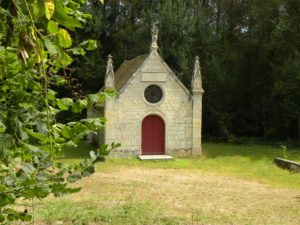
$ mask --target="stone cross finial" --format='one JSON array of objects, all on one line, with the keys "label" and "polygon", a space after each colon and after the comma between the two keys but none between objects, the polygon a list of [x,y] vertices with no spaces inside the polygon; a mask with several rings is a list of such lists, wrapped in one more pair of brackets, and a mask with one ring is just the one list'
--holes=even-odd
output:
[{"label": "stone cross finial", "polygon": [[194,71],[193,70],[192,84],[192,88],[193,92],[200,92],[198,91],[202,92],[203,91],[202,86],[202,82],[201,69],[200,65],[199,58],[197,55],[195,58]]},{"label": "stone cross finial", "polygon": [[112,56],[109,54],[108,56],[106,72],[105,85],[105,89],[114,89],[115,87],[114,83],[115,81],[114,76],[113,65]]},{"label": "stone cross finial", "polygon": [[157,42],[158,36],[158,29],[156,25],[153,25],[152,29],[151,33],[152,31],[152,40],[151,47],[151,51],[153,50],[157,50],[158,48]]},{"label": "stone cross finial", "polygon": [[113,69],[113,65],[112,56],[111,54],[108,55],[107,66],[107,72],[106,72],[107,74],[109,70]]}]

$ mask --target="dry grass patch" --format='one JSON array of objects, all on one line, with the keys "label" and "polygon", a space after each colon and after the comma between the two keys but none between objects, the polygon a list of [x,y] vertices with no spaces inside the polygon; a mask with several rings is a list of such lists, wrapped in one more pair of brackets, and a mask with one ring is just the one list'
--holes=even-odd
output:
[{"label": "dry grass patch", "polygon": [[[83,206],[82,210],[90,206],[93,208],[116,210],[121,208],[122,212],[112,215],[105,221],[98,221],[107,224],[279,224],[290,225],[300,224],[300,191],[283,188],[275,188],[270,185],[247,181],[240,179],[227,176],[216,175],[193,169],[149,169],[138,167],[132,168],[121,168],[110,171],[99,171],[92,176],[81,181],[77,185],[82,186],[83,190],[79,193],[68,196],[62,198],[62,201],[70,202],[76,205]],[[129,210],[128,215],[127,220],[124,220],[124,211]],[[142,217],[147,216],[145,221],[130,217]],[[97,213],[94,212],[90,215],[97,217]],[[87,224],[93,224],[93,221],[87,221]],[[115,220],[117,216],[122,220]],[[148,218],[152,216],[156,218]]]},{"label": "dry grass patch", "polygon": [[[132,225],[151,224],[156,225],[160,224],[169,225],[196,224],[200,225],[217,224],[252,225],[256,224],[293,225],[300,224],[300,175],[278,168],[272,161],[274,157],[281,157],[281,152],[279,148],[270,146],[247,146],[210,143],[205,143],[203,147],[205,156],[201,158],[182,158],[171,161],[142,162],[136,159],[111,159],[104,163],[97,164],[97,171],[94,175],[75,184],[84,188],[81,192],[61,198],[52,198],[36,203],[35,212],[36,224],[73,224],[77,225],[108,224],[119,225],[128,224]],[[66,157],[59,160],[70,163],[79,160],[87,155],[90,147],[85,144],[75,151],[66,152]],[[300,161],[300,149],[289,149],[288,154],[290,160]]]}]

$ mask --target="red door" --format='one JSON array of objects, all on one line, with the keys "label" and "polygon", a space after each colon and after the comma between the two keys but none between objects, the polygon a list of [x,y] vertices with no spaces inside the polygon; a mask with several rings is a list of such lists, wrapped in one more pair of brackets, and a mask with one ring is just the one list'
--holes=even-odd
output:
[{"label": "red door", "polygon": [[142,123],[142,155],[159,155],[164,154],[165,133],[165,127],[164,122],[159,116],[151,115],[146,117],[145,117]]}]

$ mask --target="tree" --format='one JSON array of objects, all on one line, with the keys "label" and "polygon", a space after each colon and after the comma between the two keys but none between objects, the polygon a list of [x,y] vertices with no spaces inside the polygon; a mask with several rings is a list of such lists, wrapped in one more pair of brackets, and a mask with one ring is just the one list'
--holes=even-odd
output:
[{"label": "tree", "polygon": [[[159,29],[159,52],[182,82],[189,88],[191,77],[194,57],[199,54],[201,65],[205,92],[204,105],[204,136],[214,136],[219,140],[227,141],[232,137],[250,137],[269,140],[277,140],[295,139],[300,126],[297,120],[299,114],[298,103],[298,60],[300,46],[299,29],[299,1],[289,0],[268,0],[264,1],[254,0],[200,0],[151,0],[147,1],[125,0],[105,0],[103,6],[91,0],[85,9],[100,19],[102,23],[95,22],[91,30],[88,26],[83,36],[92,36],[104,45],[95,53],[91,53],[88,58],[87,66],[82,66],[81,60],[77,65],[81,67],[76,75],[86,88],[89,80],[95,81],[94,92],[103,85],[105,70],[104,62],[108,54],[113,54],[116,69],[123,61],[149,52],[151,23],[156,23]],[[91,84],[85,91],[90,92]],[[95,67],[95,71],[90,70]]]},{"label": "tree", "polygon": [[93,94],[81,99],[74,100],[70,98],[57,98],[56,93],[51,87],[67,84],[66,73],[72,61],[72,55],[81,55],[87,50],[96,49],[95,41],[88,40],[74,46],[69,32],[81,27],[90,15],[82,13],[79,9],[84,0],[71,1],[49,0],[6,0],[0,2],[0,29],[1,33],[0,40],[0,172],[0,222],[5,223],[15,220],[29,221],[31,217],[29,211],[20,212],[11,207],[19,199],[26,199],[43,198],[52,193],[56,196],[79,191],[81,188],[71,188],[67,185],[85,176],[88,176],[94,172],[94,163],[108,153],[110,149],[118,146],[114,144],[110,146],[103,145],[96,152],[90,151],[91,158],[75,165],[56,163],[53,160],[55,156],[61,154],[63,146],[75,146],[81,139],[94,130],[101,129],[105,126],[105,118],[85,119],[64,124],[56,122],[55,117],[58,112],[68,110],[76,113],[99,102],[103,101],[105,97],[113,95],[112,90],[99,94]]}]

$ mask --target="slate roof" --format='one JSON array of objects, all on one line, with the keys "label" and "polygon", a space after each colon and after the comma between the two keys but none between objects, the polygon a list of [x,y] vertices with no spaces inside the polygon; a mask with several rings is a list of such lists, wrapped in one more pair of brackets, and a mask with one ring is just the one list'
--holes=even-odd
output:
[{"label": "slate roof", "polygon": [[143,63],[148,56],[148,54],[144,55],[138,56],[128,61],[124,61],[119,68],[115,73],[115,87],[118,92],[121,88],[126,82],[136,71]]}]

